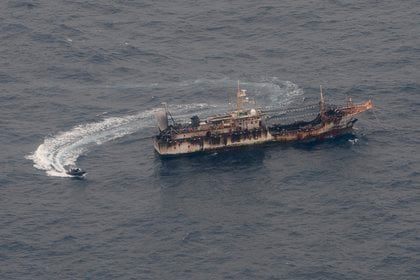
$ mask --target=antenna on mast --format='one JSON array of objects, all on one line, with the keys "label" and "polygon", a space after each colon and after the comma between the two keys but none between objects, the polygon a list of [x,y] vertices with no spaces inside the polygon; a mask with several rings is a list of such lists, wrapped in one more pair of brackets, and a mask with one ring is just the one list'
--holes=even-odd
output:
[{"label": "antenna on mast", "polygon": [[321,114],[323,114],[325,109],[324,106],[324,98],[323,94],[322,85],[320,85],[320,108]]},{"label": "antenna on mast", "polygon": [[346,95],[347,107],[348,107],[352,106],[353,102],[352,104],[352,98],[348,95]]},{"label": "antenna on mast", "polygon": [[241,109],[241,96],[240,83],[238,79],[237,84],[237,91],[236,110],[239,112]]}]

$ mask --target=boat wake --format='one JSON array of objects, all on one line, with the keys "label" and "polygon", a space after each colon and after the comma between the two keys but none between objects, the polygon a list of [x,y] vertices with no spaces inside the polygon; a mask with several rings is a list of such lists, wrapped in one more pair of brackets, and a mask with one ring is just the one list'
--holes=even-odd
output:
[{"label": "boat wake", "polygon": [[[109,117],[97,122],[82,124],[74,127],[67,131],[58,133],[53,136],[45,138],[43,143],[39,146],[33,154],[26,156],[26,158],[32,160],[35,168],[46,171],[47,176],[68,177],[72,177],[66,173],[67,166],[75,166],[76,161],[81,155],[85,154],[93,147],[122,137],[136,132],[145,128],[154,126],[154,113],[157,109],[153,109],[134,114],[117,117]],[[294,98],[304,93],[296,85],[290,82],[284,82],[281,86],[271,83],[244,83],[244,87],[248,87],[251,92],[257,89],[256,93],[269,99],[270,104],[278,102],[283,104],[287,104]],[[225,103],[221,104],[194,103],[196,104],[171,105],[169,109],[176,120],[187,120],[193,115],[207,116],[206,115],[225,113],[229,106]],[[205,79],[201,83],[209,83]],[[199,83],[195,80],[194,84]]]},{"label": "boat wake", "polygon": [[26,157],[34,161],[34,167],[46,171],[48,176],[71,177],[66,172],[66,166],[73,166],[80,155],[86,153],[89,149],[95,145],[100,145],[104,143],[133,133],[144,127],[150,126],[152,123],[153,110],[138,113],[138,114],[120,117],[110,117],[97,122],[79,125],[68,131],[59,133],[51,137],[47,137],[32,155]]}]

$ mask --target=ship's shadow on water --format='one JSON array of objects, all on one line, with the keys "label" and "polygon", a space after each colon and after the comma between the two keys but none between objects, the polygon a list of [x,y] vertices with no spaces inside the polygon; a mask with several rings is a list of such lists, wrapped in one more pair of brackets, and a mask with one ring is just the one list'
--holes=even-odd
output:
[{"label": "ship's shadow on water", "polygon": [[159,163],[158,166],[157,175],[161,178],[176,178],[176,176],[188,176],[205,172],[213,174],[230,172],[236,169],[257,169],[261,167],[265,156],[265,152],[264,147],[260,146],[261,147],[246,147],[233,150],[208,153],[200,153],[189,155],[185,155],[177,157],[161,157],[156,154],[156,159]]},{"label": "ship's shadow on water", "polygon": [[359,135],[352,133],[349,133],[331,138],[321,140],[317,140],[306,142],[299,142],[288,144],[283,144],[283,148],[288,146],[292,148],[309,151],[314,150],[333,148],[349,148],[353,145],[358,143],[359,139],[363,137],[363,135]]},{"label": "ship's shadow on water", "polygon": [[207,185],[218,186],[225,184],[232,185],[227,181],[234,180],[232,181],[240,180],[235,178],[243,177],[243,174],[253,174],[264,168],[263,163],[266,153],[262,147],[256,147],[252,148],[248,147],[242,149],[226,151],[214,153],[201,153],[176,157],[161,157],[156,154],[156,161],[157,161],[155,173],[161,188],[165,189],[170,188],[175,188],[188,189],[192,186],[200,188]]}]

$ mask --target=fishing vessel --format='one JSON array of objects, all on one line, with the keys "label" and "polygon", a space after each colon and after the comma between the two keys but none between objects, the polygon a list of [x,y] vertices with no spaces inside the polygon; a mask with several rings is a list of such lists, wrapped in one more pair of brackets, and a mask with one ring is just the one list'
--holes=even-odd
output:
[{"label": "fishing vessel", "polygon": [[240,88],[239,81],[236,96],[236,109],[223,115],[209,116],[202,120],[197,115],[191,116],[191,121],[182,123],[175,121],[165,103],[165,107],[155,112],[155,116],[158,124],[159,132],[154,138],[154,148],[159,155],[166,156],[172,156],[211,151],[222,151],[249,145],[257,145],[270,142],[288,142],[322,140],[351,132],[354,124],[357,120],[355,116],[374,107],[371,100],[356,104],[349,97],[345,104],[341,106],[325,103],[322,88],[320,86],[320,103],[298,108],[283,109],[279,108],[256,108],[250,101],[245,90]]}]

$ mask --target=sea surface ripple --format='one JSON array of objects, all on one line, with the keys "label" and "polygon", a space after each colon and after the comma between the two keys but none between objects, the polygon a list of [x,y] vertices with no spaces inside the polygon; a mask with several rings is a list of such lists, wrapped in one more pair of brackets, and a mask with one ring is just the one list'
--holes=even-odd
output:
[{"label": "sea surface ripple", "polygon": [[[0,279],[420,279],[420,131],[419,127],[420,85],[420,17],[418,1],[273,1],[159,1],[5,0],[0,3],[0,161],[3,171],[0,180]],[[187,120],[194,114],[202,118],[231,110],[238,79],[259,107],[292,108],[318,102],[321,83],[328,102],[340,104],[350,95],[356,102],[373,99],[375,109],[360,116],[352,135],[319,143],[263,146],[236,151],[167,159],[161,159],[154,153],[152,138],[157,131],[153,114],[165,101],[176,120]],[[73,164],[88,171],[84,180],[68,178],[64,170]]]}]

